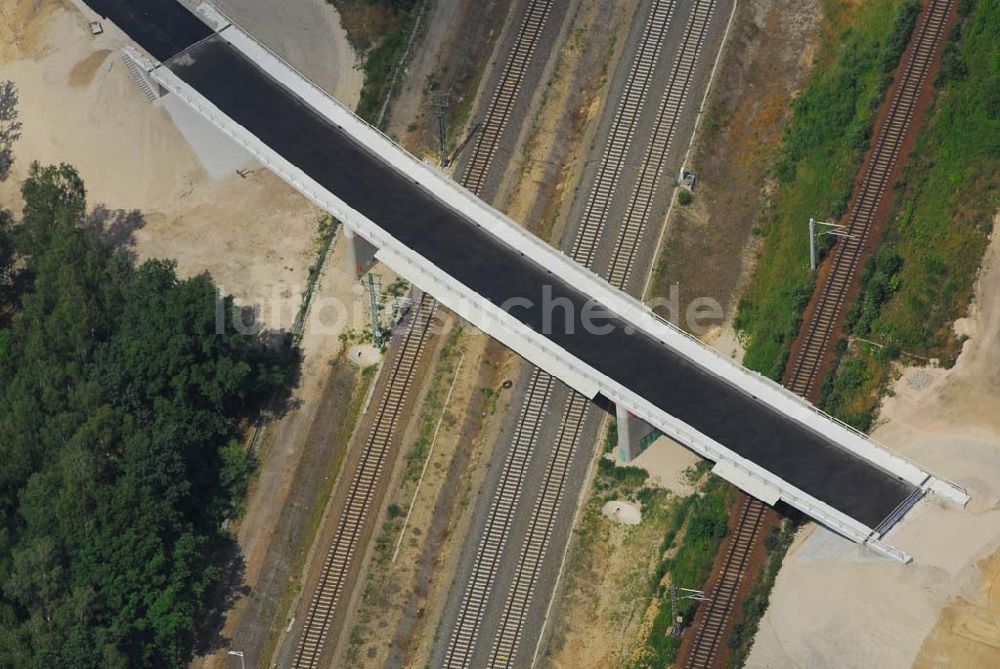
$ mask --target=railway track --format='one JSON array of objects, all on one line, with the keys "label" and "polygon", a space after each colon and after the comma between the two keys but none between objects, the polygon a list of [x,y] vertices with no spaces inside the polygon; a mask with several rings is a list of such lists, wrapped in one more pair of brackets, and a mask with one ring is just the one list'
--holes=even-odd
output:
[{"label": "railway track", "polygon": [[[878,211],[884,203],[905,137],[910,129],[916,107],[941,43],[954,0],[931,0],[919,17],[912,45],[908,51],[890,102],[889,113],[880,127],[857,194],[848,213],[847,226],[850,237],[844,238],[835,245],[831,269],[820,286],[816,309],[801,334],[802,342],[797,354],[790,362],[784,383],[790,390],[808,398],[818,389],[817,383],[824,371],[823,362],[834,343],[833,337],[841,327],[845,306],[869,242]],[[712,667],[735,604],[736,587],[745,574],[748,557],[761,537],[758,530],[766,508],[763,503],[744,495],[742,512],[736,528],[736,538],[725,558],[719,578],[719,584],[728,584],[724,593],[710,593],[684,665],[686,669],[699,669]]]},{"label": "railway track", "polygon": [[586,416],[590,401],[574,391],[568,399],[554,448],[546,470],[541,492],[536,501],[528,531],[522,544],[517,569],[506,599],[499,628],[490,650],[489,667],[508,666],[516,656],[526,617],[550,539],[564,491],[571,458]]},{"label": "railway track", "polygon": [[676,6],[676,0],[658,0],[653,6],[627,79],[625,89],[620,99],[598,169],[589,193],[584,213],[571,250],[571,257],[585,267],[591,267],[602,236],[613,197],[619,183],[629,148],[632,142],[641,112],[645,106],[656,63],[662,50],[663,43]]},{"label": "railway track", "polygon": [[[663,168],[705,39],[716,0],[702,0],[693,7],[667,87],[661,100],[654,129],[615,245],[611,265],[606,275],[612,285],[624,290],[630,281],[640,241],[652,209]],[[564,410],[556,441],[545,476],[541,493],[532,514],[528,533],[523,544],[512,586],[508,592],[500,625],[491,651],[490,666],[507,666],[515,656],[540,568],[556,517],[555,512],[564,491],[570,456],[589,409],[589,400],[576,393],[571,393]]]},{"label": "railway track", "polygon": [[624,219],[620,227],[607,277],[611,284],[623,290],[627,289],[633,271],[640,242],[643,238],[646,221],[650,218],[655,198],[684,104],[688,96],[700,54],[703,48],[712,16],[717,4],[717,0],[699,0],[693,6],[670,78],[661,101],[651,139],[646,150]]},{"label": "railway track", "polygon": [[[557,435],[523,542],[488,660],[489,667],[509,667],[514,660],[563,495],[571,458],[589,409],[589,400],[572,391],[563,408]],[[693,6],[667,86],[660,101],[655,124],[615,248],[613,264],[607,273],[613,284],[624,289],[631,275],[645,222],[651,211],[665,159],[681,113],[717,0],[700,0]],[[631,68],[570,255],[584,266],[592,265],[604,229],[613,195],[620,185],[623,163],[634,137],[640,114],[647,104],[650,86],[676,2],[668,0],[654,4]],[[534,446],[537,429],[525,430],[518,424],[497,495],[487,517],[487,525],[477,553],[476,566],[464,593],[457,622],[452,632],[445,661],[447,667],[471,667],[478,633],[523,482],[523,469]],[[523,404],[522,415],[534,416],[551,401],[547,392],[529,392]],[[535,368],[528,388],[535,389],[538,378],[546,378],[551,390],[551,377]],[[517,475],[508,475],[505,469],[513,464]]]},{"label": "railway track", "polygon": [[520,92],[523,81],[539,39],[544,29],[554,0],[538,0],[530,3],[521,22],[514,46],[505,66],[486,113],[476,143],[476,149],[466,166],[462,184],[478,196],[482,192],[497,150]]},{"label": "railway track", "polygon": [[870,234],[878,212],[891,185],[891,179],[897,165],[900,149],[910,127],[915,109],[945,30],[954,0],[931,0],[918,19],[915,42],[909,52],[892,97],[888,115],[878,132],[877,140],[846,222],[848,237],[842,238],[834,247],[831,267],[822,286],[815,309],[802,336],[802,342],[793,360],[786,386],[793,391],[812,400],[819,389],[820,371],[830,349],[831,341],[841,327],[847,301],[856,280],[858,267],[870,243]]},{"label": "railway track", "polygon": [[[365,441],[364,453],[354,474],[345,507],[339,520],[334,540],[328,551],[319,582],[307,612],[304,626],[297,643],[293,666],[310,668],[318,666],[334,615],[341,602],[349,570],[360,548],[359,543],[366,521],[371,515],[371,505],[382,479],[381,474],[397,427],[396,422],[412,384],[412,373],[429,340],[427,329],[437,303],[425,293],[406,333],[398,360],[392,367],[392,377],[379,401],[376,420]],[[485,118],[460,182],[477,196],[481,193],[523,82],[530,61],[555,0],[532,0],[527,7],[500,82],[492,98]],[[417,329],[417,322],[426,312],[426,321]]]},{"label": "railway track", "polygon": [[444,665],[449,668],[470,667],[473,652],[491,589],[498,571],[528,465],[528,457],[545,417],[554,381],[553,377],[535,367],[531,377],[512,445],[504,462],[501,478],[494,495],[477,549],[474,571],[466,586],[448,644]]},{"label": "railway track", "polygon": [[342,596],[346,579],[373,503],[397,425],[398,419],[412,386],[412,378],[423,352],[436,304],[432,298],[424,294],[409,321],[386,387],[378,406],[374,424],[368,434],[361,459],[355,471],[346,504],[340,516],[334,540],[327,553],[318,585],[314,593],[296,649],[293,664],[297,667],[318,667],[332,617]]},{"label": "railway track", "polygon": [[712,666],[729,617],[737,600],[737,592],[755,542],[760,535],[760,530],[766,508],[763,503],[748,496],[744,496],[737,529],[731,538],[724,559],[724,567],[715,585],[707,595],[712,603],[697,630],[693,646],[684,665],[686,669]]}]

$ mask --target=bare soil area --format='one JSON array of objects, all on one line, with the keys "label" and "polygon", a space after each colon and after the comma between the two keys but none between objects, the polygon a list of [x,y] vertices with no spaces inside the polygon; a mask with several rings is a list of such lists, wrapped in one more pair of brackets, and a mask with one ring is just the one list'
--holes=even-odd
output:
[{"label": "bare soil area", "polygon": [[286,0],[278,4],[271,0],[215,0],[216,4],[249,31],[291,63],[313,81],[350,109],[354,109],[358,101],[364,77],[357,54],[349,43],[337,10],[328,0]]},{"label": "bare soil area", "polygon": [[217,181],[209,176],[163,109],[150,105],[131,79],[117,54],[125,39],[111,31],[93,38],[82,14],[57,0],[0,0],[0,80],[11,79],[19,89],[23,136],[15,147],[15,163],[10,177],[0,185],[0,202],[12,209],[20,207],[17,189],[31,162],[73,164],[87,184],[90,205],[141,212],[146,223],[135,235],[135,250],[140,259],[154,257],[175,259],[182,277],[208,271],[223,290],[233,294],[239,302],[254,304],[273,298],[291,298],[291,307],[274,312],[265,325],[271,328],[290,328],[298,305],[298,295],[314,256],[314,240],[320,212],[277,178],[263,170],[255,170],[245,179],[233,174]]},{"label": "bare soil area", "polygon": [[977,282],[975,300],[969,317],[956,323],[956,331],[969,336],[953,369],[910,368],[903,371],[883,405],[875,438],[965,486],[972,498],[966,509],[958,509],[932,497],[920,503],[888,537],[889,542],[914,556],[910,566],[879,560],[823,530],[808,527],[786,558],[748,662],[750,666],[872,667],[982,667],[1000,664],[996,632],[1000,614],[997,590],[1000,537],[1000,316],[1000,241],[993,237]]},{"label": "bare soil area", "polygon": [[[302,568],[343,463],[360,408],[372,377],[360,373],[360,366],[340,339],[340,333],[364,326],[366,296],[348,271],[347,244],[339,237],[329,254],[325,270],[318,281],[301,343],[304,355],[299,384],[293,394],[292,410],[267,425],[257,453],[261,465],[251,491],[247,510],[236,529],[244,561],[239,596],[235,597],[205,658],[199,658],[194,666],[225,667],[227,648],[236,647],[259,659],[268,656],[286,622],[285,616],[300,588]],[[349,310],[353,317],[341,323],[339,304],[353,305]]]},{"label": "bare soil area", "polygon": [[782,128],[790,110],[790,102],[801,87],[811,64],[820,12],[820,0],[762,0],[758,2],[740,2],[690,158],[690,167],[698,177],[691,205],[674,207],[667,225],[666,242],[659,259],[652,290],[664,296],[675,283],[679,288],[681,312],[697,297],[710,297],[720,302],[727,320],[734,314],[737,298],[752,269],[752,259],[755,242],[754,228],[767,212],[768,172],[780,147]]},{"label": "bare soil area", "polygon": [[388,132],[416,155],[437,156],[439,143],[437,121],[432,103],[435,92],[448,96],[447,124],[452,142],[461,141],[469,114],[475,102],[483,73],[494,64],[490,58],[514,0],[483,0],[475,2],[462,2],[458,0],[432,0],[397,98],[393,102]]}]

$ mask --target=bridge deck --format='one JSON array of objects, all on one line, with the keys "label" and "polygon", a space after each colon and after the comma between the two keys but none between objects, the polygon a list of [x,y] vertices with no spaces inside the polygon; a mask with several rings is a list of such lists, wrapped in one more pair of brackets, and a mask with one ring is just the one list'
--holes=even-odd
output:
[{"label": "bridge deck", "polygon": [[[178,18],[162,14],[158,31],[148,30],[148,20],[125,0],[96,0],[91,3],[220,110],[350,206],[461,283],[498,305],[514,298],[527,298],[533,306],[511,308],[510,314],[584,362],[641,395],[656,406],[788,482],[869,527],[875,528],[917,490],[915,486],[851,453],[823,435],[787,417],[718,376],[708,372],[654,338],[613,317],[603,334],[586,332],[581,317],[590,297],[507,245],[412,182],[324,118],[219,37],[206,38]],[[552,290],[548,300],[566,298],[574,305],[570,328],[562,327],[563,310],[556,309],[557,324],[543,332],[543,289]],[[186,13],[175,1],[166,2]],[[178,58],[169,57],[188,46]],[[142,39],[151,39],[152,49]],[[162,6],[163,2],[141,3]]]},{"label": "bridge deck", "polygon": [[162,62],[194,43],[211,35],[213,31],[202,21],[175,0],[86,0],[86,4],[99,14],[110,19],[148,52]]}]

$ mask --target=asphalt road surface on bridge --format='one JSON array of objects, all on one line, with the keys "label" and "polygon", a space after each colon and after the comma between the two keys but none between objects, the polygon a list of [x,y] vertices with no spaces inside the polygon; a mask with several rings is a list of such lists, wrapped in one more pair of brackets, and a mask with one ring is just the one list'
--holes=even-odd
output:
[{"label": "asphalt road surface on bridge", "polygon": [[[583,327],[591,298],[496,239],[472,220],[467,219],[394,170],[283,87],[218,36],[208,37],[175,12],[188,12],[174,0],[147,0],[143,2],[95,0],[92,4],[219,109],[351,207],[461,283],[498,306],[518,297],[532,305],[510,308],[510,314],[595,369],[636,392],[667,413],[838,510],[874,529],[916,490],[914,486],[852,454],[820,434],[790,420],[723,379],[708,372],[646,334],[611,316],[600,334]],[[549,331],[542,331],[553,300],[568,300],[573,309],[556,309],[557,321]],[[157,29],[149,28],[151,17],[157,17]]]}]

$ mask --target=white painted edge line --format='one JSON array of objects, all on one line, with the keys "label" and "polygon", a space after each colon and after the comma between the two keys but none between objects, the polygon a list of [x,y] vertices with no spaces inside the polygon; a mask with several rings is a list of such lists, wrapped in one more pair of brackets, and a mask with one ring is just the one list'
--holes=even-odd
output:
[{"label": "white painted edge line", "polygon": [[[561,276],[568,283],[588,294],[619,316],[690,360],[807,427],[826,436],[847,450],[916,486],[923,485],[931,474],[922,467],[826,414],[785,388],[720,354],[657,316],[641,302],[617,289],[564,254],[528,232],[518,224],[482,201],[449,178],[405,151],[382,133],[359,118],[211,6],[204,2],[204,12],[214,12],[227,26],[220,35],[250,60],[386,163],[449,206],[537,264]],[[944,478],[934,475],[940,484],[929,486],[933,491],[962,506],[969,500],[965,490]]]}]

